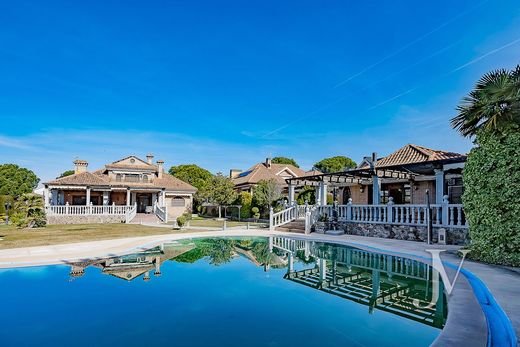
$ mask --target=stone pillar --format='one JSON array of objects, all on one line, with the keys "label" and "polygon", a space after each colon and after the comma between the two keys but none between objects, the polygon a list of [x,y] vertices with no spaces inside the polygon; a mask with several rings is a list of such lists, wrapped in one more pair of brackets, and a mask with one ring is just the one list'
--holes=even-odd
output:
[{"label": "stone pillar", "polygon": [[327,186],[324,182],[320,182],[319,188],[320,190],[320,200],[319,205],[323,206],[327,205]]},{"label": "stone pillar", "polygon": [[103,205],[106,206],[109,204],[109,200],[110,192],[108,191],[103,191]]},{"label": "stone pillar", "polygon": [[377,173],[374,173],[373,177],[372,175],[373,189],[373,196],[372,194],[373,205],[379,205],[380,203],[380,183],[379,178],[377,175]]},{"label": "stone pillar", "polygon": [[91,188],[89,187],[87,187],[86,192],[86,204],[87,206],[90,205],[91,201]]},{"label": "stone pillar", "polygon": [[129,206],[131,205],[131,201],[130,200],[131,194],[130,189],[127,189],[126,200],[126,205]]},{"label": "stone pillar", "polygon": [[47,186],[44,187],[43,195],[44,205],[47,206],[49,205],[49,190]]},{"label": "stone pillar", "polygon": [[436,191],[435,198],[435,204],[439,204],[443,201],[444,191],[444,170],[442,169],[436,169],[434,170],[435,176],[435,193]]},{"label": "stone pillar", "polygon": [[288,188],[288,202],[290,206],[292,206],[295,200],[295,188],[293,184],[289,183]]},{"label": "stone pillar", "polygon": [[161,195],[161,201],[160,206],[163,207],[165,206],[166,202],[166,194],[165,190],[162,190]]},{"label": "stone pillar", "polygon": [[320,205],[321,203],[321,182],[320,185],[316,186],[315,193],[315,203],[316,205]]}]

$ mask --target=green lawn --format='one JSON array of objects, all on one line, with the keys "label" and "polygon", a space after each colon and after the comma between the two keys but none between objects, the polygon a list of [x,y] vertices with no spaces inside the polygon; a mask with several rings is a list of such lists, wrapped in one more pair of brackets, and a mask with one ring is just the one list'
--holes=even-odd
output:
[{"label": "green lawn", "polygon": [[168,228],[162,228],[142,226],[138,224],[87,224],[85,225],[50,225],[44,228],[24,229],[18,229],[13,226],[0,225],[0,249],[37,246],[80,242],[100,240],[142,236],[185,233],[190,230],[175,230]]}]

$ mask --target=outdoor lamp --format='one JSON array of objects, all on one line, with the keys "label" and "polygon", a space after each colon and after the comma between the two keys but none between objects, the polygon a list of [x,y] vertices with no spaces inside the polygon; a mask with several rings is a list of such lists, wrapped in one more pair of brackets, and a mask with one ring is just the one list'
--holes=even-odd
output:
[{"label": "outdoor lamp", "polygon": [[5,208],[6,213],[6,217],[5,224],[8,224],[9,220],[9,218],[8,213],[11,206],[10,202],[5,202],[4,206]]}]

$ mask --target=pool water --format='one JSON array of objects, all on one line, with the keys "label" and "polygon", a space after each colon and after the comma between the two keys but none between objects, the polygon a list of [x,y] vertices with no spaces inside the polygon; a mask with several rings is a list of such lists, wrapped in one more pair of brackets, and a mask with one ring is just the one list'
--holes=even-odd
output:
[{"label": "pool water", "polygon": [[433,273],[431,267],[412,260],[372,253],[350,247],[277,237],[273,238],[223,238],[174,241],[136,254],[77,262],[66,265],[0,270],[0,294],[3,318],[0,327],[0,346],[319,346],[427,346],[439,335],[445,321],[447,307],[442,293],[431,305],[433,288],[443,284],[431,280]]}]

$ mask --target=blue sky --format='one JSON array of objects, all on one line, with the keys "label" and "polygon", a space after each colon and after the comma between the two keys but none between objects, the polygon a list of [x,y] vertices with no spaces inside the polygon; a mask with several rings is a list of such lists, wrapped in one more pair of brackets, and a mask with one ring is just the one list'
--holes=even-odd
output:
[{"label": "blue sky", "polygon": [[166,161],[167,166],[193,162],[214,171],[227,172],[231,167],[244,169],[270,155],[294,157],[305,169],[322,158],[334,155],[347,155],[357,161],[374,150],[383,156],[409,142],[434,148],[463,152],[471,149],[471,141],[461,137],[448,126],[457,104],[483,73],[496,68],[513,68],[520,60],[520,2],[516,1],[368,1],[360,2],[334,1],[92,1],[88,2],[19,0],[3,3],[0,14],[0,163],[12,162],[34,170],[44,181],[70,168],[75,157],[88,160],[92,169],[130,154],[144,155],[149,152]]}]

